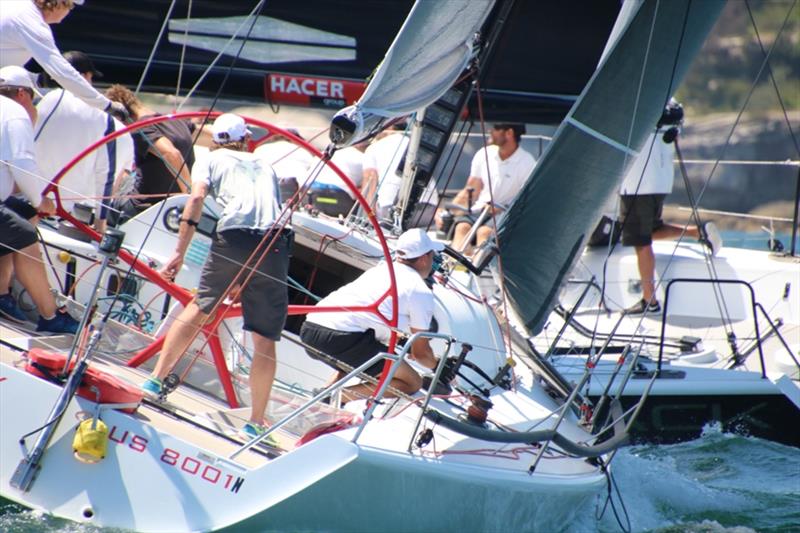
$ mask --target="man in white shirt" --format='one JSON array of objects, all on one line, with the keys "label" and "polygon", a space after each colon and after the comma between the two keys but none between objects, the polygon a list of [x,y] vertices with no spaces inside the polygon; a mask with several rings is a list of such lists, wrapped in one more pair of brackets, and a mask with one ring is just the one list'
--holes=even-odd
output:
[{"label": "man in white shirt", "polygon": [[[275,135],[266,142],[257,147],[253,152],[271,165],[279,180],[294,178],[301,184],[305,181],[314,162],[314,157],[302,147],[287,140],[281,135]],[[288,130],[295,135],[300,136],[295,130]]]},{"label": "man in white shirt", "polygon": [[[391,210],[398,200],[398,195],[402,185],[402,175],[403,169],[399,167],[407,151],[409,140],[408,136],[401,130],[395,130],[378,139],[369,145],[365,151],[363,163],[363,179],[361,187],[362,196],[376,209],[378,217],[382,219],[391,219]],[[435,207],[439,203],[439,198],[435,182],[431,179],[420,197],[413,219],[422,220],[419,214],[429,206]],[[415,225],[425,227],[433,216],[429,216],[424,222]],[[404,129],[402,125],[395,126]]]},{"label": "man in white shirt", "polygon": [[11,65],[23,66],[32,57],[55,80],[63,87],[94,108],[127,118],[127,113],[124,107],[111,101],[96,90],[62,57],[55,43],[50,24],[59,24],[76,5],[82,5],[84,0],[2,0],[0,11],[0,67]]},{"label": "man in white shirt", "polygon": [[[309,198],[312,205],[321,212],[331,216],[347,215],[355,203],[355,195],[343,182],[337,173],[328,165],[324,165],[319,172],[309,191]],[[360,188],[362,182],[364,151],[366,147],[365,142],[356,145],[337,150],[331,158],[331,162],[349,178],[355,186]]]},{"label": "man in white shirt", "polygon": [[[662,310],[655,296],[655,257],[652,247],[652,240],[678,238],[684,233],[684,227],[666,223],[661,219],[665,197],[672,192],[674,176],[673,162],[675,151],[673,143],[683,118],[683,107],[671,98],[657,125],[656,131],[649,136],[637,158],[628,171],[620,187],[620,220],[623,246],[635,246],[643,296],[641,300],[624,311],[628,314],[658,313]],[[685,227],[685,234],[701,241],[710,247],[712,254],[716,254],[723,243],[714,223],[707,222],[702,227],[692,226]]]},{"label": "man in white shirt", "polygon": [[[37,105],[39,118],[35,128],[35,141],[37,161],[43,174],[51,179],[68,163],[85,149],[103,137],[124,127],[122,123],[102,111],[91,107],[68,91],[58,88],[47,93]],[[113,140],[83,158],[60,180],[59,185],[63,206],[69,211],[76,202],[95,206],[95,226],[98,231],[103,231],[115,178],[122,172],[133,168],[134,150],[132,137],[128,133]],[[102,75],[95,67],[88,55],[78,51],[71,51],[64,54],[65,59],[90,83]]]},{"label": "man in white shirt", "polygon": [[[15,67],[0,68],[0,259],[4,272],[12,272],[10,261],[16,273],[17,279],[27,291],[39,311],[37,331],[73,334],[77,331],[78,322],[62,309],[57,309],[44,268],[36,231],[32,224],[7,207],[4,202],[11,194],[16,186],[25,194],[32,205],[41,211],[52,213],[54,209],[53,202],[40,196],[44,185],[36,179],[41,175],[35,161],[31,117],[35,116],[35,109],[32,104],[33,92],[29,77],[24,73],[14,72]],[[20,314],[9,288],[9,279],[5,279],[0,285],[0,315],[18,322],[24,322],[26,317]],[[11,96],[27,105],[22,105],[7,96]]]},{"label": "man in white shirt", "polygon": [[[212,126],[213,140],[219,146],[193,165],[191,194],[183,211],[175,253],[161,270],[162,275],[172,280],[179,271],[202,212],[205,196],[210,194],[223,210],[208,258],[203,268],[196,298],[186,306],[167,332],[163,348],[151,376],[142,386],[144,392],[154,397],[162,394],[163,380],[188,348],[201,326],[215,310],[234,282],[243,286],[238,293],[241,299],[244,330],[252,332],[254,350],[250,371],[251,417],[242,430],[246,437],[256,437],[266,431],[265,413],[269,400],[276,367],[276,341],[280,339],[288,308],[287,276],[292,235],[286,224],[289,215],[281,210],[278,181],[270,165],[258,155],[246,151],[251,133],[241,117],[227,113],[217,117]],[[266,246],[271,246],[257,266],[252,263],[254,250],[267,251]]]},{"label": "man in white shirt", "polygon": [[532,173],[536,162],[533,156],[519,146],[521,136],[525,131],[524,124],[502,123],[494,125],[490,132],[491,144],[483,148],[474,155],[471,166],[470,175],[465,186],[456,196],[453,202],[463,206],[468,210],[468,214],[454,220],[455,227],[453,246],[461,251],[465,246],[464,241],[473,225],[484,208],[488,208],[491,216],[485,219],[475,236],[475,244],[479,246],[490,237],[494,229],[493,217],[503,212],[509,206]]},{"label": "man in white shirt", "polygon": [[[360,277],[330,294],[317,303],[317,307],[342,307],[346,311],[309,313],[299,333],[309,356],[330,364],[319,352],[353,367],[357,367],[381,352],[386,352],[391,333],[389,327],[376,314],[369,312],[348,312],[346,308],[369,306],[385,296],[390,287],[389,267],[383,262],[363,273]],[[398,330],[412,333],[429,330],[434,309],[433,293],[423,280],[431,274],[434,253],[443,249],[443,245],[430,239],[422,229],[411,229],[402,234],[397,241],[394,269],[398,298]],[[407,363],[401,362],[390,385],[407,394],[414,394],[422,385],[422,379]],[[411,348],[411,357],[425,367],[433,369],[437,363],[427,339],[418,339]],[[365,397],[371,392],[371,385],[361,384],[347,390],[346,399]],[[391,297],[381,300],[378,310],[385,317],[391,317],[392,311]],[[384,364],[382,360],[364,371],[375,378],[380,374]],[[334,365],[339,374],[338,380],[346,374]]]}]

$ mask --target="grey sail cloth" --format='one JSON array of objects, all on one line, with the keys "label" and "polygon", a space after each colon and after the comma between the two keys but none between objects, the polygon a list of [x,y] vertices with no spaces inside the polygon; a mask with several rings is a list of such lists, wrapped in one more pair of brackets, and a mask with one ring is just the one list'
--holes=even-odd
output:
[{"label": "grey sail cloth", "polygon": [[388,117],[394,117],[409,114],[433,102],[452,86],[467,64],[472,54],[472,42],[474,34],[480,29],[494,4],[494,0],[418,0],[415,4],[364,93],[356,105],[363,112]]},{"label": "grey sail cloth", "polygon": [[587,238],[599,218],[604,202],[615,190],[648,134],[652,132],[668,98],[674,93],[722,9],[725,0],[645,0],[633,9],[621,12],[631,20],[615,38],[597,70],[555,135],[526,184],[499,225],[498,235],[505,286],[511,303],[531,334],[538,333],[551,310],[561,285],[581,253]]}]

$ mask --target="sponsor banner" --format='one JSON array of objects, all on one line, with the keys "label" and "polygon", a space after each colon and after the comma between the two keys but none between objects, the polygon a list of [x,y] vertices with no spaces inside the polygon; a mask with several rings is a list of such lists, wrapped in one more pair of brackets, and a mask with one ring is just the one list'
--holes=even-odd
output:
[{"label": "sponsor banner", "polygon": [[269,73],[265,76],[264,87],[265,98],[269,101],[277,103],[285,103],[299,105],[316,105],[332,107],[342,107],[354,103],[361,95],[366,87],[366,83],[338,79],[274,73]]}]

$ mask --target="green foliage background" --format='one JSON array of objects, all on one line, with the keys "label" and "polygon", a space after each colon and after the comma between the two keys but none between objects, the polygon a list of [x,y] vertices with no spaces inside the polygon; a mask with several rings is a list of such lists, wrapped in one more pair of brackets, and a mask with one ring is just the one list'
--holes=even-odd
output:
[{"label": "green foliage background", "polygon": [[[729,0],[720,18],[676,95],[687,109],[689,115],[697,116],[722,112],[737,112],[743,107],[755,79],[756,87],[744,111],[751,116],[764,115],[781,108],[775,88],[777,84],[784,105],[788,111],[800,111],[800,3],[796,0]],[[765,53],[770,53],[768,68],[764,66]],[[769,77],[770,68],[775,82]]]}]

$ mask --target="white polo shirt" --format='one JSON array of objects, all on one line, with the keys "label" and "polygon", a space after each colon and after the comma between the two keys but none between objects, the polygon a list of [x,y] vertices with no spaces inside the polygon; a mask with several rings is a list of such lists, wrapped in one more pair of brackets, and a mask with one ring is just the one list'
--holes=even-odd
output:
[{"label": "white polo shirt", "polygon": [[[416,270],[409,266],[394,261],[394,267],[398,296],[398,329],[407,333],[412,328],[423,330],[429,330],[434,308],[433,294]],[[316,306],[342,306],[346,307],[367,306],[373,304],[388,291],[390,286],[388,268],[384,261],[378,265],[364,272],[360,277],[330,294],[319,302]],[[324,313],[310,313],[306,316],[308,321],[334,330],[346,332],[360,332],[372,328],[378,341],[388,343],[390,336],[390,329],[372,312],[326,312]],[[380,312],[388,319],[392,315],[391,298],[387,297],[379,306]]]},{"label": "white polo shirt", "polygon": [[254,152],[271,166],[279,179],[294,178],[298,181],[298,184],[302,186],[308,176],[314,161],[314,157],[302,147],[285,140],[281,139],[279,140],[265,143],[256,148]]},{"label": "white polo shirt", "polygon": [[[362,182],[364,153],[353,146],[338,150],[337,149],[330,161],[337,166],[354,184],[358,188]],[[314,184],[335,186],[345,191],[354,199],[355,195],[343,182],[336,172],[331,169],[327,164],[319,172]]]},{"label": "white polo shirt", "polygon": [[[38,118],[35,130],[35,145],[38,164],[44,176],[51,179],[68,163],[89,146],[102,138],[108,130],[114,131],[124,128],[123,124],[98,109],[92,108],[69,92],[57,88],[47,93],[37,105]],[[99,211],[101,197],[110,195],[115,176],[123,170],[133,168],[134,153],[133,140],[127,133],[93,152],[76,164],[59,182],[63,205],[68,209],[76,202],[80,202],[97,205]],[[113,151],[116,166],[109,172],[109,145]]]},{"label": "white polo shirt", "polygon": [[482,188],[478,198],[473,205],[473,211],[480,211],[488,203],[494,200],[495,205],[505,208],[509,206],[530,176],[536,164],[536,160],[530,153],[519,147],[506,160],[500,159],[498,146],[490,145],[479,150],[473,157],[471,167],[470,176],[479,178],[482,183]]},{"label": "white polo shirt", "polygon": [[61,54],[55,43],[51,28],[44,20],[43,16],[32,0],[0,0],[0,67],[11,65],[24,66],[32,57],[55,80],[63,87],[77,96],[92,107],[102,110],[106,109],[111,101],[92,87],[90,83],[79,74]]},{"label": "white polo shirt", "polygon": [[674,177],[674,169],[673,162],[675,151],[673,144],[665,143],[662,138],[664,131],[659,131],[650,135],[643,145],[639,154],[630,167],[620,187],[620,195],[668,194],[672,192]]},{"label": "white polo shirt", "polygon": [[33,139],[33,130],[28,113],[20,104],[4,96],[0,96],[0,201],[4,200],[13,193],[15,183],[36,208],[41,202],[41,192],[47,185],[47,181],[41,178],[41,174],[36,163]]},{"label": "white polo shirt", "polygon": [[[378,194],[377,205],[379,209],[393,206],[396,202],[402,183],[402,169],[398,170],[398,166],[406,152],[408,146],[409,138],[401,132],[394,132],[372,143],[366,150],[364,154],[363,167],[364,171],[371,169],[376,170],[378,177]],[[438,204],[439,198],[435,182],[431,179],[420,197],[420,202],[434,205]]]}]

